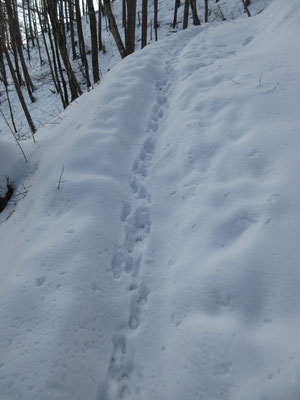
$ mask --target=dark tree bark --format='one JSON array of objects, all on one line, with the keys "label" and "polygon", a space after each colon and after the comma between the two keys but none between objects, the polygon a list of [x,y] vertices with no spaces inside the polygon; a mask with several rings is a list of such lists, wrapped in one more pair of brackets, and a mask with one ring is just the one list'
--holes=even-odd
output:
[{"label": "dark tree bark", "polygon": [[25,0],[22,0],[22,4],[23,20],[25,33],[26,45],[27,49],[27,53],[29,61],[31,60],[30,55],[29,37],[28,33],[28,29],[26,17],[26,13],[25,11],[26,9],[25,4]]},{"label": "dark tree bark", "polygon": [[14,189],[12,183],[11,185],[8,178],[6,178],[7,182],[6,186],[7,186],[5,195],[3,196],[0,195],[0,213],[2,212],[7,205],[9,201],[13,194]]},{"label": "dark tree bark", "polygon": [[98,47],[99,51],[101,51],[103,50],[102,35],[102,5],[101,0],[98,0]]},{"label": "dark tree bark", "polygon": [[248,17],[251,17],[251,14],[248,8],[248,6],[249,4],[250,6],[250,1],[249,3],[247,6],[247,0],[242,0],[242,2],[244,6],[245,12],[247,13]]},{"label": "dark tree bark", "polygon": [[68,0],[69,14],[69,19],[70,35],[71,39],[72,55],[73,60],[75,60],[77,58],[75,42],[74,23],[74,6],[72,0]]},{"label": "dark tree bark", "polygon": [[129,54],[133,53],[135,49],[135,40],[136,18],[136,0],[126,0],[127,10],[127,26],[125,40],[126,51],[128,55]]},{"label": "dark tree bark", "polygon": [[175,0],[174,9],[173,23],[172,24],[173,29],[175,29],[177,24],[177,21],[178,9],[180,5],[180,0]]},{"label": "dark tree bark", "polygon": [[190,6],[189,0],[185,0],[184,7],[183,25],[183,30],[187,28],[188,26],[189,9],[189,4]]},{"label": "dark tree bark", "polygon": [[208,0],[204,0],[205,14],[205,23],[209,22],[208,21]]},{"label": "dark tree bark", "polygon": [[7,49],[6,45],[4,45],[4,51],[12,79],[13,79],[15,88],[24,113],[28,124],[32,134],[33,140],[35,141],[33,134],[36,132],[36,128],[34,123],[29,112],[18,81],[11,61],[9,53]]},{"label": "dark tree bark", "polygon": [[88,64],[86,56],[85,45],[82,28],[81,17],[79,2],[79,0],[75,0],[76,21],[77,25],[78,40],[79,44],[80,54],[82,64],[85,72],[84,71],[84,76],[86,83],[87,89],[91,86],[89,74]]},{"label": "dark tree bark", "polygon": [[124,58],[127,56],[127,52],[124,46],[118,30],[118,28],[113,14],[111,9],[110,0],[104,0],[104,3],[105,13],[108,19],[109,23],[110,30],[113,36],[118,49],[121,57]]},{"label": "dark tree bark", "polygon": [[24,85],[24,83],[20,70],[19,62],[18,57],[16,45],[14,40],[11,40],[11,48],[13,55],[15,66],[16,76],[18,80],[20,86]]},{"label": "dark tree bark", "polygon": [[51,21],[53,34],[56,42],[57,42],[64,65],[68,76],[69,84],[71,95],[71,101],[72,101],[79,97],[82,93],[82,92],[76,78],[72,68],[69,60],[65,41],[57,18],[56,5],[53,0],[47,0],[47,6],[49,14]]},{"label": "dark tree bark", "polygon": [[21,64],[26,85],[28,94],[31,101],[34,102],[35,100],[32,93],[34,89],[34,87],[29,74],[24,57],[23,53],[22,40],[20,32],[17,12],[15,7],[13,8],[15,5],[14,1],[9,0],[5,0],[6,10],[7,12],[10,31],[11,38],[15,43],[18,53]]},{"label": "dark tree bark", "polygon": [[[45,37],[45,33],[43,29],[41,29],[41,33],[42,35],[43,41],[47,56],[51,75],[56,91],[60,96],[63,106],[63,108],[66,108],[65,100],[63,96],[57,71],[54,71],[53,64],[50,55],[47,42]],[[38,16],[40,26],[42,26],[42,22],[41,15],[38,8],[37,0],[35,0],[35,4]],[[56,59],[52,60],[55,61],[55,60]]]},{"label": "dark tree bark", "polygon": [[148,1],[146,0],[142,0],[142,31],[141,44],[141,48],[145,47],[147,44],[147,33],[148,11]]},{"label": "dark tree bark", "polygon": [[97,25],[95,13],[93,4],[93,0],[87,0],[88,11],[89,15],[90,23],[91,41],[92,51],[92,65],[93,77],[94,83],[97,83],[100,79],[99,73],[98,54],[97,33]]},{"label": "dark tree bark", "polygon": [[37,27],[36,14],[34,11],[33,16],[33,20],[34,32],[37,44],[39,56],[40,62],[41,67],[43,65],[43,61],[41,51],[39,39],[39,35]]},{"label": "dark tree bark", "polygon": [[159,40],[158,39],[158,0],[154,0],[154,25],[155,41]]},{"label": "dark tree bark", "polygon": [[30,0],[27,0],[27,6],[28,14],[29,24],[30,38],[32,42],[32,47],[34,47],[35,46],[33,30],[31,14],[31,7]]},{"label": "dark tree bark", "polygon": [[8,85],[7,76],[4,60],[3,56],[4,52],[3,52],[1,40],[0,41],[0,79],[4,84],[5,88]]},{"label": "dark tree bark", "polygon": [[47,15],[45,20],[47,28],[50,45],[53,59],[54,71],[56,78],[56,79],[59,84],[59,77],[58,73],[60,74],[62,86],[63,86],[63,93],[62,97],[63,99],[62,101],[65,109],[69,104],[68,93],[68,92],[66,83],[64,77],[61,65],[59,53],[56,43],[56,41],[54,45],[53,41],[50,27],[48,19]]},{"label": "dark tree bark", "polygon": [[200,20],[197,13],[196,2],[196,0],[188,0],[190,1],[191,11],[192,11],[193,23],[195,26],[199,26],[200,24]]},{"label": "dark tree bark", "polygon": [[126,29],[126,0],[122,0],[122,26],[124,29],[125,31]]}]

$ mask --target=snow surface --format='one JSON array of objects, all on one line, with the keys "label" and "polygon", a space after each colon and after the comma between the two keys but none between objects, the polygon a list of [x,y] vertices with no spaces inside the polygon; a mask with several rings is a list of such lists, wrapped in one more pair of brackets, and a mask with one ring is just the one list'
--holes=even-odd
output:
[{"label": "snow surface", "polygon": [[[15,208],[12,204],[0,215],[1,258],[0,293],[0,400],[80,400],[153,399],[241,400],[300,400],[300,328],[299,217],[300,213],[299,164],[299,143],[300,55],[298,43],[300,12],[297,0],[290,0],[282,9],[282,0],[274,0],[266,10],[256,17],[191,28],[172,36],[128,57],[106,74],[102,84],[73,103],[62,115],[57,125],[39,130],[37,144],[24,143],[30,162],[19,176],[28,192]],[[9,147],[6,160],[15,156]]]}]

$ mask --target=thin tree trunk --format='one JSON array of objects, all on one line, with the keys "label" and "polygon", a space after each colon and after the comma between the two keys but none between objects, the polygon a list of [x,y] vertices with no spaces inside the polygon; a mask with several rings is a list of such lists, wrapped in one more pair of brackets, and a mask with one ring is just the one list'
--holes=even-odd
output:
[{"label": "thin tree trunk", "polygon": [[118,49],[121,57],[124,58],[127,56],[127,52],[124,46],[118,30],[118,28],[113,14],[111,8],[110,4],[110,0],[104,0],[104,3],[105,13],[108,19],[109,23],[110,30],[113,36]]},{"label": "thin tree trunk", "polygon": [[59,53],[56,41],[53,43],[52,35],[47,15],[46,17],[46,21],[48,33],[49,40],[53,58],[54,70],[57,80],[57,82],[59,82],[58,71],[59,71],[64,92],[64,99],[63,103],[65,108],[69,105],[68,92],[66,83],[64,77],[61,65]]},{"label": "thin tree trunk", "polygon": [[97,26],[95,13],[93,4],[93,0],[87,0],[88,11],[89,15],[90,23],[91,41],[92,51],[92,65],[93,77],[94,83],[96,83],[100,80],[99,71],[98,54],[97,33]]},{"label": "thin tree trunk", "polygon": [[188,0],[190,1],[191,11],[192,11],[193,23],[195,26],[199,26],[200,24],[200,20],[197,13],[196,2],[196,0]]},{"label": "thin tree trunk", "polygon": [[248,5],[250,5],[250,3],[248,4],[247,0],[242,0],[242,2],[244,6],[245,12],[247,13],[248,17],[251,17],[251,14],[248,8]]},{"label": "thin tree trunk", "polygon": [[25,0],[22,0],[23,18],[24,27],[25,31],[26,44],[28,57],[29,61],[31,60],[30,55],[29,37],[28,36],[28,29],[26,17],[25,8]]},{"label": "thin tree trunk", "polygon": [[34,47],[35,46],[33,30],[32,23],[31,13],[31,9],[30,0],[27,0],[28,15],[29,23],[30,36],[32,43],[32,47]]},{"label": "thin tree trunk", "polygon": [[180,0],[175,0],[174,9],[173,23],[172,24],[173,29],[175,29],[177,24],[177,21],[178,9],[180,5]]},{"label": "thin tree trunk", "polygon": [[205,14],[205,23],[209,22],[208,21],[208,0],[204,0]]},{"label": "thin tree trunk", "polygon": [[74,11],[73,4],[72,0],[68,0],[69,14],[69,19],[70,33],[71,39],[72,57],[74,61],[77,58],[75,42],[74,25]]},{"label": "thin tree trunk", "polygon": [[102,5],[101,0],[98,0],[98,47],[99,51],[103,50],[102,35]]},{"label": "thin tree trunk", "polygon": [[154,0],[154,25],[155,41],[159,40],[158,39],[158,0]]},{"label": "thin tree trunk", "polygon": [[142,0],[142,33],[141,44],[141,48],[145,47],[147,44],[147,24],[148,20],[147,16],[148,8],[148,1],[146,0]]},{"label": "thin tree trunk", "polygon": [[11,61],[8,50],[7,49],[5,45],[4,47],[4,52],[6,57],[10,72],[14,82],[15,88],[17,92],[18,96],[20,102],[24,113],[28,124],[32,134],[32,137],[35,143],[34,133],[36,132],[36,128],[26,105],[22,92],[18,81]]},{"label": "thin tree trunk", "polygon": [[36,39],[38,50],[40,62],[41,67],[43,64],[43,60],[42,58],[40,45],[39,38],[39,34],[37,28],[36,14],[34,12],[33,15],[33,21],[34,31]]},{"label": "thin tree trunk", "polygon": [[185,0],[184,8],[183,25],[183,30],[187,28],[188,26],[189,9],[189,4],[190,6],[189,0]]},{"label": "thin tree trunk", "polygon": [[82,93],[82,92],[76,78],[70,63],[64,38],[60,28],[60,25],[57,19],[56,9],[56,5],[51,2],[54,0],[47,0],[48,10],[52,25],[53,33],[59,47],[61,56],[68,76],[70,90],[71,92],[71,97],[72,101],[79,97]]},{"label": "thin tree trunk", "polygon": [[0,76],[5,86],[9,85],[8,84],[7,79],[7,75],[4,60],[3,55],[3,51],[1,41],[0,39]]},{"label": "thin tree trunk", "polygon": [[31,101],[34,103],[35,99],[32,94],[34,87],[29,74],[25,61],[22,48],[22,40],[19,28],[18,16],[15,8],[15,14],[12,7],[16,4],[10,0],[5,0],[5,2],[8,18],[10,29],[10,33],[13,40],[15,42],[18,53],[22,67],[23,72],[26,85],[28,94]]},{"label": "thin tree trunk", "polygon": [[14,40],[12,40],[11,43],[11,49],[13,54],[15,66],[16,75],[20,86],[24,85],[24,83],[23,79],[21,75],[19,63],[17,50],[16,45]]},{"label": "thin tree trunk", "polygon": [[[45,36],[44,30],[42,28],[41,30],[42,36],[47,56],[49,65],[50,71],[55,88],[57,92],[60,96],[63,106],[63,108],[66,108],[66,105],[65,100],[63,96],[57,71],[54,71],[49,51],[47,42]],[[42,26],[41,14],[40,13],[38,9],[38,7],[37,0],[35,0],[35,4],[38,16],[40,26]],[[56,69],[56,62],[54,68]],[[53,61],[55,62],[55,57]]]},{"label": "thin tree trunk", "polygon": [[80,9],[79,0],[75,0],[75,8],[76,16],[77,30],[78,38],[80,53],[81,60],[84,70],[84,80],[85,78],[87,88],[89,88],[91,85],[89,74],[88,62],[86,56],[85,45],[82,28],[81,16]]},{"label": "thin tree trunk", "polygon": [[126,0],[127,8],[127,25],[125,41],[126,49],[127,54],[130,54],[134,52],[135,48],[135,39],[136,19],[136,0]]}]

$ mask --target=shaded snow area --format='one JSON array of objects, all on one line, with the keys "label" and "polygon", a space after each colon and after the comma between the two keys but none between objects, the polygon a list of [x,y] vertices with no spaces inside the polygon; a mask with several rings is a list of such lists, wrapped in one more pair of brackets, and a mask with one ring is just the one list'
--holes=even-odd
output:
[{"label": "shaded snow area", "polygon": [[128,57],[104,76],[102,84],[70,106],[55,126],[40,129],[36,145],[24,142],[29,160],[20,177],[28,192],[24,199],[10,205],[0,216],[0,248],[1,260],[0,293],[0,399],[7,400],[165,400],[300,400],[300,295],[299,240],[300,188],[299,184],[300,56],[298,40],[300,21],[299,2],[275,0],[257,17],[189,28]]}]

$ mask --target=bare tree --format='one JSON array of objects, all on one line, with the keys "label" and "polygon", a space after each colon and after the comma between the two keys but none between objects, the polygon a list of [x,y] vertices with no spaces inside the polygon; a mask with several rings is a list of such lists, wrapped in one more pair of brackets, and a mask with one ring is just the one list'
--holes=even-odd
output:
[{"label": "bare tree", "polygon": [[205,23],[209,22],[208,21],[208,0],[204,0],[205,15]]},{"label": "bare tree", "polygon": [[190,6],[189,0],[185,0],[184,7],[183,25],[183,30],[187,28],[188,26],[189,9],[189,4]]},{"label": "bare tree", "polygon": [[148,0],[142,0],[142,33],[141,44],[141,48],[145,47],[147,44],[147,32],[148,8]]},{"label": "bare tree", "polygon": [[103,0],[104,2],[104,6],[106,15],[108,19],[109,23],[110,30],[113,36],[121,57],[124,58],[127,56],[127,51],[124,46],[120,35],[119,32],[115,19],[111,9],[110,0]]},{"label": "bare tree", "polygon": [[130,54],[134,52],[135,48],[135,40],[136,18],[136,0],[126,0],[127,10],[127,23],[125,41],[126,50],[127,54]]},{"label": "bare tree", "polygon": [[100,79],[99,73],[98,54],[97,33],[96,18],[93,4],[93,0],[87,0],[88,10],[90,22],[91,41],[92,49],[92,63],[93,77],[94,83],[98,82]]},{"label": "bare tree", "polygon": [[197,26],[200,25],[200,20],[197,13],[196,2],[196,0],[189,0],[191,8],[193,20],[193,24]]},{"label": "bare tree", "polygon": [[180,5],[180,0],[175,0],[174,9],[174,13],[172,26],[175,30],[177,23],[177,21],[178,9]]},{"label": "bare tree", "polygon": [[154,0],[154,25],[155,41],[159,40],[158,39],[158,0]]}]

